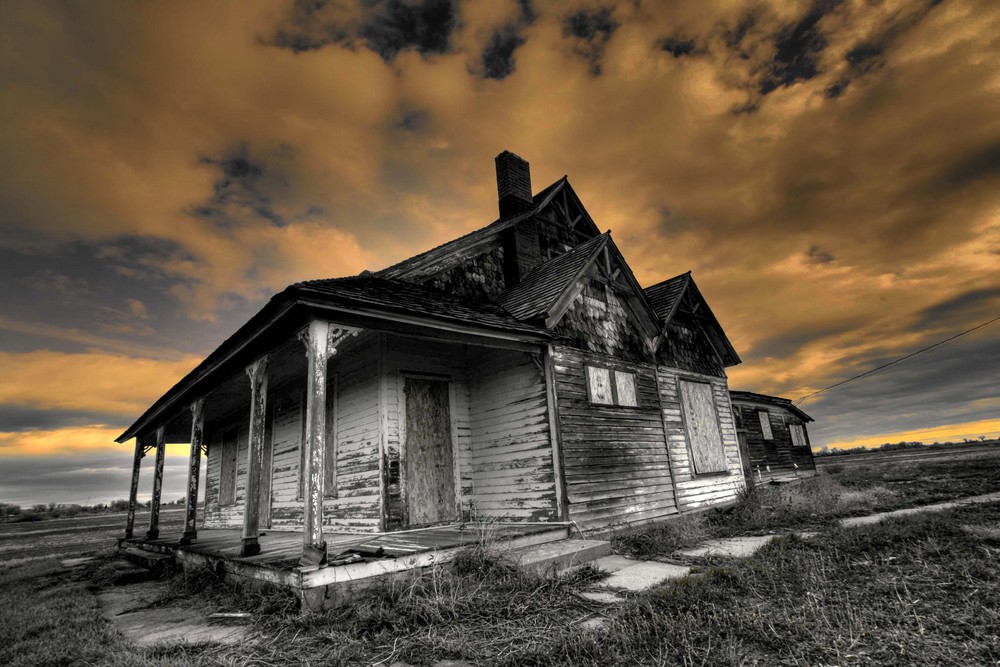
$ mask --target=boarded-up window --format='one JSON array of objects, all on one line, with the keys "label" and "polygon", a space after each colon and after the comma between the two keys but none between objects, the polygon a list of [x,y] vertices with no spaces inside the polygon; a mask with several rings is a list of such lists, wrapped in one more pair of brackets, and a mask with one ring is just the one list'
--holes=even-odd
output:
[{"label": "boarded-up window", "polygon": [[707,383],[682,380],[680,383],[685,423],[696,474],[713,473],[728,471],[711,385]]},{"label": "boarded-up window", "polygon": [[634,407],[637,406],[637,402],[635,382],[635,378],[633,374],[619,371],[615,371],[615,385],[618,405]]},{"label": "boarded-up window", "polygon": [[767,410],[758,411],[758,415],[764,440],[773,440],[773,435],[771,427],[769,414]]},{"label": "boarded-up window", "polygon": [[807,445],[803,426],[800,424],[791,424],[789,427],[793,447],[806,447]]},{"label": "boarded-up window", "polygon": [[621,371],[615,371],[605,368],[587,366],[588,392],[590,402],[595,404],[634,407],[638,406],[635,374]]},{"label": "boarded-up window", "polygon": [[235,503],[236,472],[238,451],[237,428],[231,428],[223,433],[221,449],[221,460],[220,479],[219,502],[221,506]]},{"label": "boarded-up window", "polygon": [[590,401],[597,404],[613,404],[613,400],[609,369],[587,366],[588,386]]}]

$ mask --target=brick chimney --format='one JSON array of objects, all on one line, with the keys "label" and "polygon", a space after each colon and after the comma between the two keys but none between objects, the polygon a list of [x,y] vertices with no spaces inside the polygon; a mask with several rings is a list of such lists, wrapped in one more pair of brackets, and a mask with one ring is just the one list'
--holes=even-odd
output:
[{"label": "brick chimney", "polygon": [[528,210],[532,204],[532,192],[530,178],[529,162],[506,150],[495,157],[498,194],[499,214],[501,219],[512,217]]}]

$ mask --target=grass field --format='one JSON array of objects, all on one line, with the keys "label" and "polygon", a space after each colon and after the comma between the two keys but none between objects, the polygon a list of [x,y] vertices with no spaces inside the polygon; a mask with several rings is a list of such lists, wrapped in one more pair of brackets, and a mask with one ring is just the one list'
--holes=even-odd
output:
[{"label": "grass field", "polygon": [[[209,609],[246,609],[254,612],[253,639],[235,647],[206,644],[141,649],[124,640],[98,613],[94,593],[116,584],[114,565],[101,559],[87,567],[68,570],[36,551],[19,564],[0,563],[0,637],[0,665],[338,665],[407,663],[426,666],[444,658],[493,665],[614,665],[618,664],[745,665],[996,665],[1000,656],[1000,502],[912,516],[850,530],[833,526],[834,517],[933,501],[1000,489],[999,455],[824,469],[819,477],[793,488],[763,489],[729,511],[690,516],[661,528],[624,533],[615,540],[619,548],[633,547],[646,557],[668,558],[677,543],[703,536],[806,526],[820,530],[813,538],[782,537],[747,559],[710,559],[698,561],[695,575],[604,606],[576,596],[588,585],[582,576],[556,582],[525,575],[488,550],[469,551],[453,564],[383,586],[368,598],[346,608],[301,618],[278,596],[249,595],[217,583],[210,575],[171,575],[169,596],[191,598]],[[601,616],[604,626],[591,630],[579,622]],[[46,528],[55,521],[30,524],[31,531]]]}]

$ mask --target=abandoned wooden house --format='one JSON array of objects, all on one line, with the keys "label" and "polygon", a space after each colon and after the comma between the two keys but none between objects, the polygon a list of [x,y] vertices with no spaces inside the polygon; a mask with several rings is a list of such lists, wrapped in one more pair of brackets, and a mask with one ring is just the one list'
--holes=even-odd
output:
[{"label": "abandoned wooden house", "polygon": [[[490,521],[527,540],[566,538],[571,523],[584,530],[661,519],[682,511],[732,501],[745,483],[724,369],[741,361],[689,273],[642,289],[611,236],[600,231],[565,176],[533,195],[528,163],[506,150],[496,158],[500,218],[481,229],[377,272],[294,284],[272,298],[259,312],[147,410],[118,440],[136,439],[127,532],[129,543],[188,553],[211,550],[249,559],[264,559],[273,540],[272,560],[317,566],[337,559],[337,546],[378,534],[383,554],[419,550],[417,535],[434,535],[434,546],[452,545],[462,523]],[[159,536],[158,511],[165,443],[190,443],[190,469],[184,534]],[[149,449],[156,449],[151,522],[143,537],[134,534],[134,510],[140,461]],[[197,526],[198,473],[202,451],[206,454],[207,476],[202,524]]]},{"label": "abandoned wooden house", "polygon": [[771,482],[816,475],[816,468],[806,426],[813,419],[794,405],[789,399],[743,391],[731,391],[730,395],[746,477],[753,482]]}]

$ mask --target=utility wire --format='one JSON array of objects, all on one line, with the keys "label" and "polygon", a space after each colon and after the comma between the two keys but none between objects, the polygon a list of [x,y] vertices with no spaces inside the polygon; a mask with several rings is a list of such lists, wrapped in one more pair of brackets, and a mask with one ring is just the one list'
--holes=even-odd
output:
[{"label": "utility wire", "polygon": [[819,394],[872,374],[925,352],[945,344],[951,341],[994,323],[1000,320],[1000,316],[988,321],[924,348],[887,363],[865,372],[829,386],[806,395],[795,401],[793,405],[799,405],[807,399]]}]

